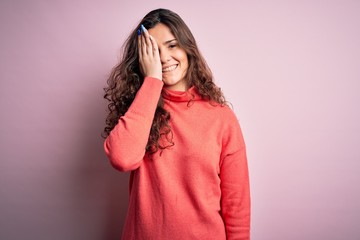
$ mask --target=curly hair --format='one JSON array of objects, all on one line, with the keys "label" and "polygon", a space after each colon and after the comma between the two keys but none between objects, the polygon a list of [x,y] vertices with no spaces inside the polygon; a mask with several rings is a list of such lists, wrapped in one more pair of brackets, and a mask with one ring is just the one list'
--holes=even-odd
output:
[{"label": "curly hair", "polygon": [[[130,106],[143,82],[144,78],[140,70],[139,61],[137,39],[137,31],[142,23],[147,30],[152,28],[159,23],[165,24],[170,30],[177,40],[180,48],[184,49],[187,55],[189,64],[185,77],[188,86],[194,86],[203,99],[207,100],[212,104],[226,105],[225,98],[220,88],[215,85],[212,73],[205,60],[198,49],[195,39],[188,27],[179,15],[167,9],[156,9],[147,14],[129,36],[122,47],[122,60],[113,68],[107,81],[108,86],[103,90],[105,91],[104,98],[109,101],[108,107],[109,113],[106,119],[106,124],[103,137],[107,137],[118,122],[118,119],[125,114]],[[164,108],[163,98],[160,96],[152,124],[148,141],[146,148],[146,152],[152,154],[173,145],[171,128],[169,124],[170,114]],[[160,145],[159,140],[165,134],[168,145]]]}]

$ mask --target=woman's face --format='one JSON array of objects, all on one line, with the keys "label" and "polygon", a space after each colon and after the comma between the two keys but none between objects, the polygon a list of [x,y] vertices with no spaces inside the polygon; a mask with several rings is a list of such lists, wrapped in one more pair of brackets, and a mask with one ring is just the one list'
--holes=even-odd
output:
[{"label": "woman's face", "polygon": [[162,79],[164,83],[164,87],[171,90],[182,91],[187,91],[187,86],[186,82],[184,78],[186,74],[188,67],[188,59],[185,50],[179,47],[178,42],[167,26],[161,23],[158,23],[152,28],[148,30],[150,34],[156,41],[158,45],[162,67]]}]

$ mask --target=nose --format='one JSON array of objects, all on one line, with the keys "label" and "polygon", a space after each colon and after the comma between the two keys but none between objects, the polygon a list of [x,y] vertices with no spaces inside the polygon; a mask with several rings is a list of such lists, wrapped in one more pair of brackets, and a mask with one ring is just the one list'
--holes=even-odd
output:
[{"label": "nose", "polygon": [[161,63],[163,64],[167,62],[171,59],[171,57],[168,51],[164,50],[163,50],[159,52],[160,56]]}]

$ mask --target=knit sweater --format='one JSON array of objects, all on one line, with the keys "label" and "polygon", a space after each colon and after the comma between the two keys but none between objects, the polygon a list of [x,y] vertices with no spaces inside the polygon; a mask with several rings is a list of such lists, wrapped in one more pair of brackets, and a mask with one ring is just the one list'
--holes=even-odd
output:
[{"label": "knit sweater", "polygon": [[[146,77],[133,102],[124,116],[120,117],[119,121],[104,142],[105,153],[114,167],[121,171],[131,171],[129,189],[129,207],[123,231],[122,240],[153,240],[172,239],[190,240],[197,239],[212,240],[239,239],[244,240],[250,238],[250,199],[248,169],[244,140],[237,118],[229,107],[211,103],[201,98],[196,89],[192,87],[185,92],[173,91],[163,88],[163,82],[154,78]],[[156,153],[149,158],[145,151],[155,111],[160,95],[164,97],[164,107],[170,114],[170,123],[174,145]],[[167,143],[166,139],[162,139],[163,143]]]}]

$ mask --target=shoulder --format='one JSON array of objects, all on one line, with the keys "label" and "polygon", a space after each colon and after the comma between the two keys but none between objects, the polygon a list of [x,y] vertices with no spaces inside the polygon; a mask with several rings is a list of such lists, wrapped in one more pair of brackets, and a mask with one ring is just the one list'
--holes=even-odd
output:
[{"label": "shoulder", "polygon": [[220,119],[223,123],[230,124],[238,123],[238,119],[234,111],[231,107],[227,105],[223,105],[217,104],[215,105],[210,103],[208,104],[212,107],[216,117]]},{"label": "shoulder", "polygon": [[235,113],[233,109],[229,106],[225,105],[221,105],[217,103],[211,103],[207,101],[203,105],[204,107],[202,111],[202,117],[207,119],[205,121],[215,128],[217,128],[223,134],[232,134],[235,130],[235,132],[240,130],[240,126],[238,118]]},{"label": "shoulder", "polygon": [[223,146],[225,146],[230,149],[232,149],[235,151],[244,147],[245,145],[241,128],[239,120],[235,113],[233,109],[228,106],[219,106],[215,108],[217,108],[218,114],[221,124],[221,131]]}]

